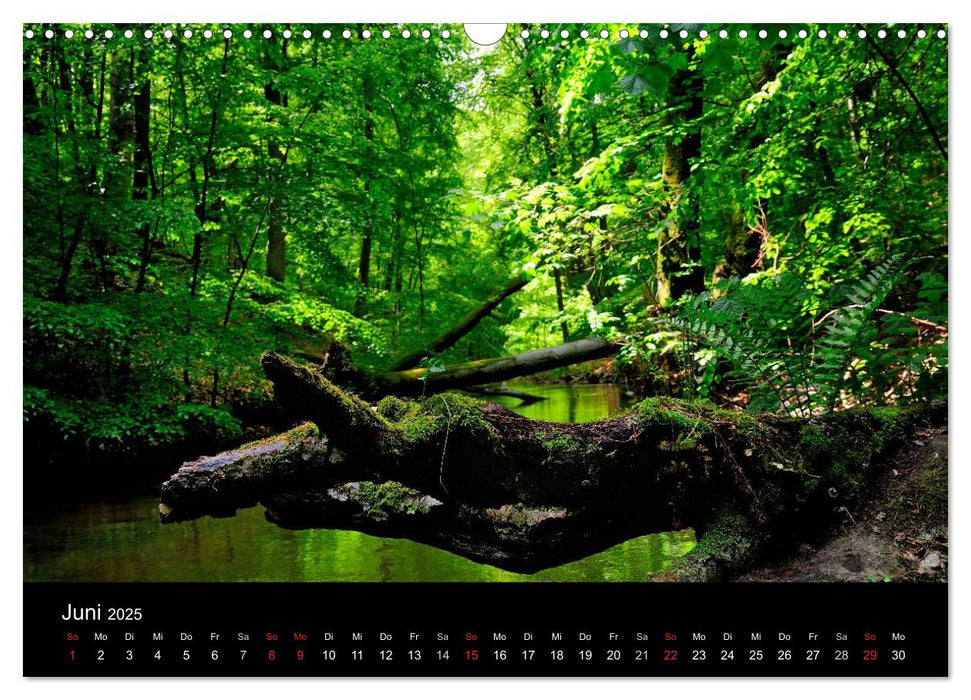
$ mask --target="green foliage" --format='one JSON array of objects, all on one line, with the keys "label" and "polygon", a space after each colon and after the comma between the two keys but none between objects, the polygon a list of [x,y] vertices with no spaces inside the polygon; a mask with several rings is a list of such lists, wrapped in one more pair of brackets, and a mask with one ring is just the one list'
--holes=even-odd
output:
[{"label": "green foliage", "polygon": [[[866,400],[889,404],[925,398],[930,394],[921,390],[929,377],[939,381],[946,368],[946,336],[911,348],[900,342],[900,333],[908,336],[913,317],[907,313],[881,310],[894,288],[902,282],[902,260],[898,255],[876,266],[863,280],[847,287],[844,303],[821,314],[808,286],[792,273],[728,280],[717,287],[716,294],[705,292],[686,303],[674,323],[699,350],[695,352],[700,382],[713,382],[710,368],[720,360],[728,364],[727,377],[750,391],[750,409],[758,411],[781,411],[804,416]],[[879,321],[878,309],[891,321]],[[904,328],[896,321],[901,317],[909,323]]]},{"label": "green foliage", "polygon": [[224,409],[192,404],[174,405],[161,403],[153,405],[145,395],[136,395],[136,401],[122,402],[111,400],[82,400],[62,398],[38,387],[24,386],[23,409],[25,428],[55,434],[70,447],[81,446],[86,450],[105,452],[126,452],[156,445],[166,445],[190,438],[223,439],[238,437],[242,434],[240,422]]},{"label": "green foliage", "polygon": [[[947,43],[933,36],[885,45],[886,59],[853,32],[841,39],[829,25],[770,26],[766,40],[721,39],[713,26],[703,39],[694,25],[626,27],[607,25],[611,40],[579,39],[580,26],[516,26],[492,50],[472,50],[452,26],[453,40],[305,40],[271,24],[272,41],[242,39],[243,26],[210,26],[214,40],[184,40],[183,27],[136,27],[131,40],[96,25],[50,25],[54,38],[24,41],[24,345],[25,419],[90,447],[167,442],[201,431],[234,432],[240,415],[270,401],[257,358],[270,349],[379,371],[404,354],[426,346],[520,271],[533,277],[457,343],[424,364],[430,371],[458,362],[536,349],[570,338],[603,337],[622,344],[621,360],[643,390],[717,399],[729,382],[745,385],[753,408],[808,413],[858,402],[886,403],[947,394]],[[672,153],[689,138],[699,141],[684,171],[672,178]],[[694,283],[679,307],[670,283],[702,268]],[[910,262],[914,274],[899,282],[891,261]],[[66,29],[95,32],[92,40],[65,40]],[[362,32],[358,25],[330,25],[331,35]],[[147,134],[135,133],[139,115],[148,122]],[[147,108],[133,98],[151,87]],[[733,26],[755,35],[762,25]]]}]

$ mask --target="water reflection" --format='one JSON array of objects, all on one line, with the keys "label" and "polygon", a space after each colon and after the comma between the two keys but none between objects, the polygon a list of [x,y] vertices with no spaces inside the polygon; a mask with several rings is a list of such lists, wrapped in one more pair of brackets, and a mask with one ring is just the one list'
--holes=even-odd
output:
[{"label": "water reflection", "polygon": [[24,578],[29,581],[386,581],[417,582],[454,581],[639,581],[689,550],[695,544],[692,530],[638,537],[581,560],[526,576],[475,563],[442,550],[405,540],[372,537],[358,532],[329,530],[285,531],[265,521],[262,507],[249,508],[228,519],[205,518],[161,527],[157,519],[157,500],[150,496],[119,503],[93,503],[66,509],[26,528]]},{"label": "water reflection", "polygon": [[548,421],[573,423],[600,420],[616,414],[627,408],[633,403],[633,399],[626,397],[620,387],[612,384],[567,384],[549,385],[509,384],[510,388],[536,396],[543,397],[544,400],[524,406],[520,399],[508,397],[489,397],[489,400],[499,403],[529,418]]}]

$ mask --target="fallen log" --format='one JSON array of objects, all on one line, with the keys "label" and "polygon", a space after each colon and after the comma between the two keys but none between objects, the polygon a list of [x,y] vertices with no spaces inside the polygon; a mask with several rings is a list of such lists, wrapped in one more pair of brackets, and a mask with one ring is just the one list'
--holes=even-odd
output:
[{"label": "fallen log", "polygon": [[[623,416],[593,423],[559,424],[527,419],[499,406],[456,394],[441,394],[414,401],[387,396],[374,407],[332,385],[314,369],[270,353],[262,361],[279,400],[313,420],[283,435],[185,464],[162,487],[160,513],[164,523],[205,515],[224,515],[261,502],[269,520],[285,528],[351,528],[374,535],[410,538],[511,570],[529,572],[577,559],[638,535],[693,526],[701,538],[695,579],[728,575],[783,534],[786,540],[824,527],[864,490],[874,474],[915,425],[946,421],[946,406],[858,409],[807,420],[722,410],[711,405],[649,398]],[[727,521],[745,542],[721,548]]]},{"label": "fallen log", "polygon": [[416,396],[489,383],[499,382],[587,361],[608,357],[620,351],[620,346],[600,339],[585,339],[565,343],[555,346],[504,357],[486,359],[452,365],[442,368],[419,368],[384,373],[376,379],[381,394],[393,394],[401,396]]},{"label": "fallen log", "polygon": [[489,315],[507,298],[524,287],[531,280],[526,274],[522,273],[511,278],[503,288],[477,307],[473,309],[464,317],[438,337],[417,350],[397,359],[390,367],[390,371],[399,371],[417,367],[424,357],[436,355],[450,348],[477,326],[479,322]]}]

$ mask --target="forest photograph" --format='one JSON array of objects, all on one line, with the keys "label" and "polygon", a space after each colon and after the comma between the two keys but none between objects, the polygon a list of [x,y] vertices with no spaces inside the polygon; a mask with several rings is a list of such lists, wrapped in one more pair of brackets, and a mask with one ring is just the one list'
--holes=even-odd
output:
[{"label": "forest photograph", "polygon": [[631,25],[514,24],[490,47],[474,44],[459,25],[254,25],[38,24],[23,26],[23,381],[25,581],[942,581],[948,580],[948,42],[946,25]]}]

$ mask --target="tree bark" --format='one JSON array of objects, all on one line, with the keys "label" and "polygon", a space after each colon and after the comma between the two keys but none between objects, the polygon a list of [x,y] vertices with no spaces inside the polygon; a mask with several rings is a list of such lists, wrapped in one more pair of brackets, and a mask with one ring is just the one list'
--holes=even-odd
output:
[{"label": "tree bark", "polygon": [[621,347],[599,339],[585,339],[510,356],[480,360],[448,366],[443,369],[419,368],[385,373],[375,378],[381,393],[411,396],[462,388],[480,384],[498,382],[614,355]]},{"label": "tree bark", "polygon": [[[564,301],[562,277],[559,269],[554,269],[554,280],[558,313],[562,315],[565,309]],[[560,327],[562,338],[564,343],[568,342],[569,334],[569,330],[566,321],[561,321]]]},{"label": "tree bark", "polygon": [[364,163],[364,204],[365,210],[358,267],[358,281],[361,286],[355,304],[355,315],[359,316],[363,313],[365,293],[369,285],[371,258],[373,244],[374,224],[371,193],[374,151],[373,145],[375,138],[375,126],[373,100],[374,89],[371,75],[365,71],[362,80],[363,107],[365,111],[363,129],[365,142]]},{"label": "tree bark", "polygon": [[[284,172],[286,154],[275,139],[270,138],[267,145],[268,157],[279,166],[270,168],[270,184],[275,190],[271,197],[268,209],[268,237],[266,259],[266,275],[272,279],[283,284],[286,273],[286,235],[285,226],[287,218],[286,197],[283,192]],[[266,67],[278,71],[285,70],[287,45],[284,39],[281,49],[281,57],[279,61],[270,52],[275,50],[276,39],[272,39],[267,45],[265,60]],[[279,90],[271,80],[264,86],[264,93],[268,102],[278,107],[287,105],[287,96]]]},{"label": "tree bark", "polygon": [[[132,197],[134,201],[146,201],[150,198],[155,201],[159,191],[155,175],[150,138],[151,118],[151,82],[147,50],[143,50],[140,64],[145,76],[134,97],[134,167]],[[139,259],[139,267],[135,292],[142,292],[145,287],[148,267],[152,250],[152,223],[146,218],[140,229],[141,249]]]},{"label": "tree bark", "polygon": [[391,367],[391,371],[399,371],[416,367],[424,357],[436,355],[451,347],[474,328],[507,298],[527,285],[530,279],[523,273],[510,279],[503,288],[470,312],[438,337],[420,349],[396,360]]},{"label": "tree bark", "polygon": [[[74,83],[62,47],[55,42],[54,47],[57,63],[59,88],[64,101],[63,108],[65,127],[70,138],[72,151],[74,177],[78,184],[85,183],[83,190],[88,201],[81,206],[75,217],[72,232],[62,253],[58,278],[51,297],[56,301],[66,301],[68,294],[68,284],[74,261],[87,225],[92,200],[98,196],[96,183],[97,177],[96,165],[92,162],[86,174],[81,158],[77,135],[76,119],[74,113],[72,92]],[[99,87],[99,98],[92,128],[92,138],[95,143],[101,138],[101,122],[103,114],[106,60],[101,63],[101,73]],[[58,203],[59,227],[62,233],[66,227],[62,205]],[[61,128],[55,118],[55,132]],[[55,89],[55,101],[58,93]]]},{"label": "tree bark", "polygon": [[688,68],[677,70],[670,84],[670,112],[665,122],[669,128],[686,131],[682,137],[669,136],[665,144],[662,169],[662,182],[668,194],[668,215],[665,229],[658,236],[657,277],[657,300],[663,306],[689,292],[699,293],[704,287],[704,269],[701,264],[699,197],[691,191],[698,176],[692,176],[692,163],[701,156],[701,131],[700,120],[703,110],[703,78],[700,65],[695,58],[694,49],[688,48]]},{"label": "tree bark", "polygon": [[[205,515],[231,515],[236,509],[263,503],[270,521],[287,528],[341,528],[426,542],[506,569],[529,572],[570,561],[641,534],[687,527],[702,535],[723,523],[728,512],[747,538],[746,555],[761,548],[778,532],[786,541],[829,524],[839,506],[853,501],[915,425],[946,421],[946,406],[845,411],[807,420],[725,411],[706,405],[665,399],[644,401],[625,416],[592,423],[560,424],[530,420],[499,406],[454,394],[437,395],[417,402],[388,397],[375,408],[334,386],[313,369],[288,367],[286,359],[269,354],[263,361],[281,402],[297,407],[313,421],[282,435],[183,465],[162,487],[160,513],[164,523]],[[720,560],[715,575],[730,574],[732,563]],[[288,382],[291,370],[303,375],[302,381]]]}]

